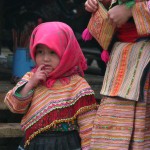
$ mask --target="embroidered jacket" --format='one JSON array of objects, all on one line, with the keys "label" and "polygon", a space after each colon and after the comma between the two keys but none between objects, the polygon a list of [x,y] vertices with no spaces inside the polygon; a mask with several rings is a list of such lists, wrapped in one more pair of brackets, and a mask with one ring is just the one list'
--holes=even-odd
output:
[{"label": "embroidered jacket", "polygon": [[26,84],[33,74],[33,72],[28,72],[16,86],[11,90],[7,94],[5,98],[5,102],[13,113],[24,113],[24,117],[22,118],[21,125],[22,128],[25,132],[25,146],[27,146],[34,137],[40,133],[49,130],[62,123],[77,122],[79,127],[79,132],[81,139],[82,150],[89,147],[91,130],[93,125],[93,119],[95,115],[97,107],[96,101],[94,97],[94,92],[89,85],[85,79],[77,75],[71,76],[70,83],[66,85],[62,85],[58,80],[51,89],[49,89],[41,84],[32,91],[25,97],[21,97],[17,96],[17,92]]}]

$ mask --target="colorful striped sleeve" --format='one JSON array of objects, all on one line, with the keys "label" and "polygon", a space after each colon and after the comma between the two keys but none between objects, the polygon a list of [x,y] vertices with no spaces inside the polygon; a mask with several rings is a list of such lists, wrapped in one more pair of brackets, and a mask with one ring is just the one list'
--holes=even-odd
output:
[{"label": "colorful striped sleeve", "polygon": [[16,86],[7,93],[5,97],[4,102],[13,113],[18,113],[22,114],[26,112],[31,101],[33,93],[33,91],[30,92],[27,96],[23,97],[19,96],[17,93],[17,91],[21,88],[28,82],[29,76],[31,74],[27,73],[17,84]]},{"label": "colorful striped sleeve", "polygon": [[90,149],[91,135],[93,126],[94,118],[96,114],[97,109],[92,109],[94,110],[91,110],[79,115],[78,118],[79,132],[81,139],[81,144],[82,150],[88,150]]},{"label": "colorful striped sleeve", "polygon": [[139,35],[144,36],[150,35],[150,11],[148,5],[149,1],[142,1],[140,2],[136,2],[132,9],[132,12],[134,20],[136,25],[137,31]]}]

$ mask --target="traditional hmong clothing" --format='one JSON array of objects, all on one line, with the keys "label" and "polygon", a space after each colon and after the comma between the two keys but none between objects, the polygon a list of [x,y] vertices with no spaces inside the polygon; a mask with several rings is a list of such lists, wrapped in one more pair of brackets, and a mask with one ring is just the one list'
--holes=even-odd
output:
[{"label": "traditional hmong clothing", "polygon": [[[102,99],[95,118],[94,125],[92,132],[92,136],[91,147],[94,150],[150,150],[150,13],[147,6],[147,2],[143,1],[135,4],[132,9],[133,17],[136,26],[137,32],[131,35],[132,38],[130,40],[130,34],[126,34],[126,37],[118,34],[118,39],[121,38],[120,41],[122,42],[116,42],[113,47],[111,54],[111,57],[107,65],[107,67],[102,88],[100,92],[104,96]],[[122,33],[122,31],[118,31],[118,33]],[[125,38],[127,42],[123,42]],[[137,41],[137,37],[140,37]]]},{"label": "traditional hmong clothing", "polygon": [[[93,91],[85,80],[81,77],[77,75],[72,76],[70,83],[65,86],[60,83],[61,82],[56,82],[51,90],[46,87],[41,85],[34,90],[34,94],[32,93],[24,99],[17,97],[17,91],[25,84],[26,84],[31,77],[33,73],[32,72],[26,74],[13,90],[8,93],[5,101],[11,110],[16,113],[25,113],[32,99],[32,102],[29,109],[23,118],[21,124],[22,128],[25,132],[25,145],[29,145],[30,141],[38,135],[46,131],[62,131],[60,132],[79,130],[80,134],[82,140],[81,140],[83,148],[89,145],[90,139],[90,133],[91,131],[93,118],[96,112],[96,105]],[[12,94],[15,93],[15,95]],[[54,143],[57,144],[59,143]]]},{"label": "traditional hmong clothing", "polygon": [[86,60],[78,43],[71,28],[67,25],[63,23],[59,22],[50,22],[41,24],[35,28],[31,36],[30,47],[30,51],[32,59],[35,60],[35,54],[36,48],[38,44],[43,44],[56,53],[60,59],[59,65],[50,73],[45,82],[41,81],[38,86],[37,86],[32,90],[24,97],[20,96],[19,92],[32,77],[37,70],[38,66],[34,68],[31,72],[27,73],[21,80],[13,89],[8,92],[5,98],[5,102],[13,113],[25,113],[21,123],[22,128],[25,133],[25,137],[24,141],[26,150],[78,150],[82,149],[85,150],[89,149],[90,143],[91,131],[93,126],[93,122],[96,111],[97,106],[96,101],[94,97],[94,92],[91,88],[87,82],[82,76],[84,75],[83,71],[87,68]]}]

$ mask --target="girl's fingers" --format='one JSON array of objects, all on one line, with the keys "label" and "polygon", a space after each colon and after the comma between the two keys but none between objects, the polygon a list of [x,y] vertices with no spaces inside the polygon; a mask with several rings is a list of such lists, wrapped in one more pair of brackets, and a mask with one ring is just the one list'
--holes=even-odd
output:
[{"label": "girl's fingers", "polygon": [[44,67],[46,65],[40,65],[37,69],[37,71],[41,71]]},{"label": "girl's fingers", "polygon": [[47,71],[44,71],[43,73],[45,76],[46,79],[49,75]]},{"label": "girl's fingers", "polygon": [[52,67],[50,66],[44,65],[40,65],[37,70],[36,72],[37,76],[38,78],[38,76],[44,78],[45,78],[49,77],[49,73],[52,71]]},{"label": "girl's fingers", "polygon": [[45,82],[47,78],[47,76],[45,72],[41,72],[38,76],[39,80]]}]

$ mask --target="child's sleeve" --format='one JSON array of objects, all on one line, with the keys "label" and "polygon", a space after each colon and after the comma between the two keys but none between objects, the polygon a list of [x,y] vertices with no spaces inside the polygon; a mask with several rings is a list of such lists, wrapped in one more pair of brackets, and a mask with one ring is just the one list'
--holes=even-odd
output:
[{"label": "child's sleeve", "polygon": [[[90,148],[91,136],[93,124],[96,113],[97,108],[93,109],[92,109],[86,112],[79,115],[78,118],[79,132],[81,139],[81,144],[82,150],[89,150]],[[92,96],[87,97],[89,98],[91,97],[92,99]]]},{"label": "child's sleeve", "polygon": [[132,8],[132,11],[133,17],[136,27],[138,34],[142,36],[146,35],[150,35],[150,12],[149,5],[150,1],[142,1],[140,2],[136,2]]},{"label": "child's sleeve", "polygon": [[30,73],[27,73],[16,85],[16,86],[7,93],[5,97],[4,102],[13,113],[18,113],[22,114],[26,112],[30,104],[32,98],[33,92],[34,91],[30,91],[25,97],[23,97],[19,94],[19,90],[21,90],[25,85],[28,81],[30,77]]}]

